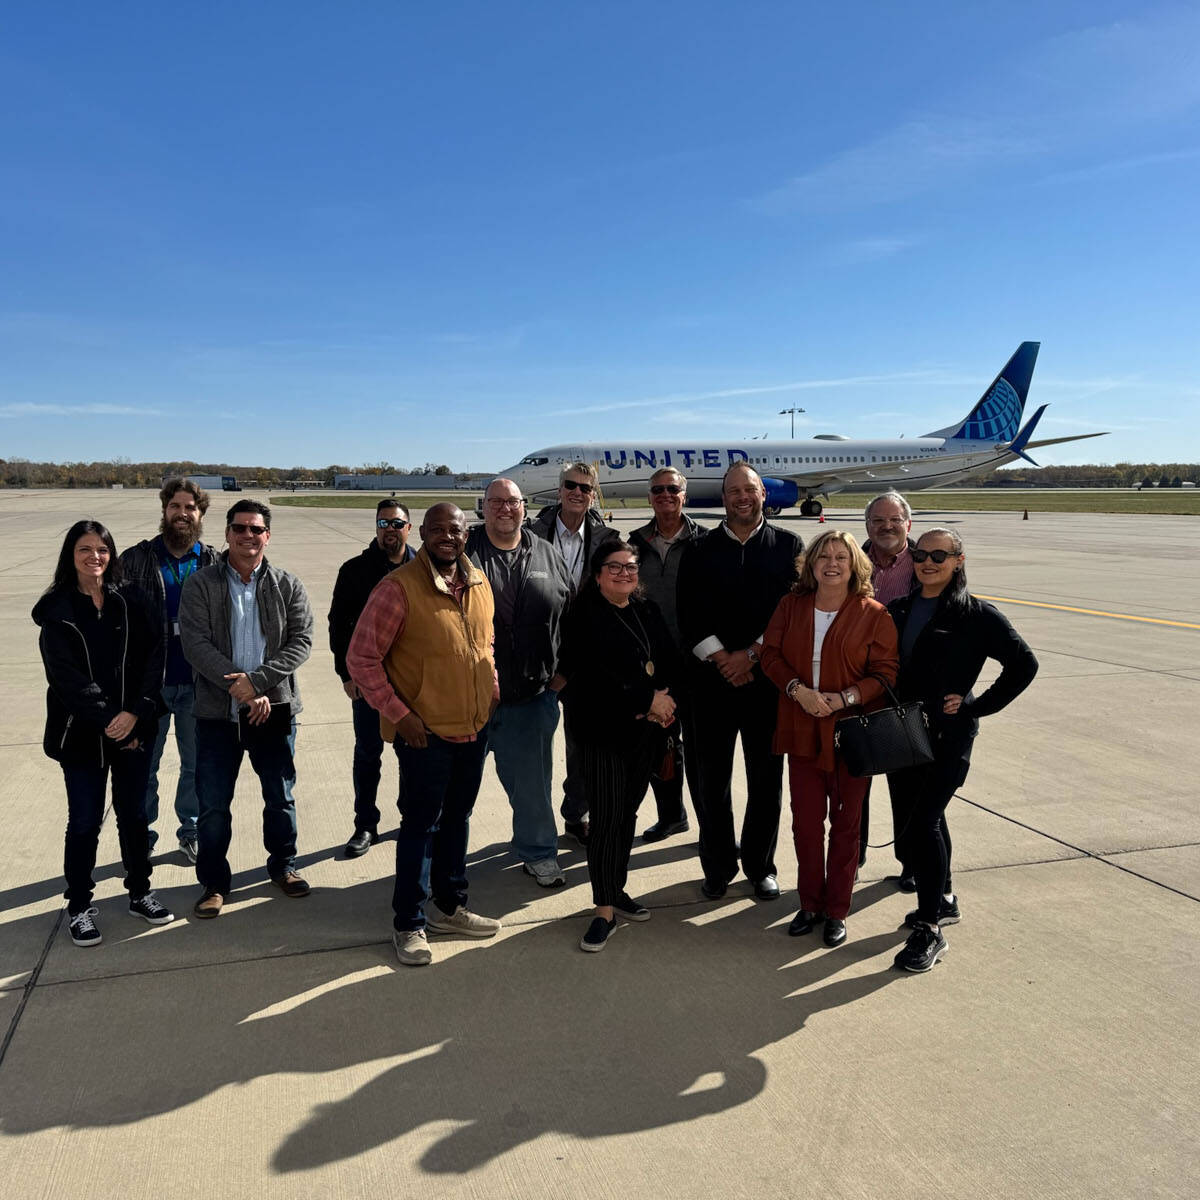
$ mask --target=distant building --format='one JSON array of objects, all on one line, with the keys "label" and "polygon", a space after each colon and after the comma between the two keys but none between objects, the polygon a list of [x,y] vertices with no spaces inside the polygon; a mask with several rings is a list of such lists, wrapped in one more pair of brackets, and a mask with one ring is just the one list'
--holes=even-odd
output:
[{"label": "distant building", "polygon": [[337,474],[334,478],[334,489],[339,490],[392,491],[433,491],[472,490],[483,487],[495,476],[490,473],[471,473],[462,475],[404,474]]}]

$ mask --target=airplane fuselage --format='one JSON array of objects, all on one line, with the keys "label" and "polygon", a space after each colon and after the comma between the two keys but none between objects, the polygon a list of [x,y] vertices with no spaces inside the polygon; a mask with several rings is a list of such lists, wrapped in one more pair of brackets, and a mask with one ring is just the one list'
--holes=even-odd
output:
[{"label": "airplane fuselage", "polygon": [[766,480],[794,482],[800,495],[826,495],[845,490],[914,490],[952,483],[992,469],[1015,458],[1002,443],[927,437],[883,440],[829,439],[688,443],[602,442],[557,445],[536,451],[504,472],[532,499],[545,498],[556,492],[561,467],[578,460],[595,465],[602,494],[615,499],[645,498],[650,477],[661,467],[674,467],[687,479],[689,504],[710,504],[720,500],[722,476],[734,462],[748,462]]}]

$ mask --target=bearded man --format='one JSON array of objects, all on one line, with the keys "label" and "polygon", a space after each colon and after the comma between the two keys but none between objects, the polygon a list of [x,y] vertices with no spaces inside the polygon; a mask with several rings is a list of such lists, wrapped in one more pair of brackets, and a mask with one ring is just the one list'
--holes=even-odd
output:
[{"label": "bearded man", "polygon": [[168,711],[161,719],[152,753],[145,803],[151,849],[159,836],[154,828],[159,808],[158,770],[173,717],[180,764],[175,800],[178,846],[190,863],[196,862],[198,804],[195,786],[195,744],[194,691],[192,671],[183,654],[178,621],[179,600],[184,582],[192,573],[217,561],[217,550],[201,543],[203,518],[210,504],[207,492],[188,479],[179,477],[166,480],[159,494],[162,511],[159,535],[128,548],[119,558],[124,576],[142,588],[151,609],[159,615],[166,660],[163,695]]}]

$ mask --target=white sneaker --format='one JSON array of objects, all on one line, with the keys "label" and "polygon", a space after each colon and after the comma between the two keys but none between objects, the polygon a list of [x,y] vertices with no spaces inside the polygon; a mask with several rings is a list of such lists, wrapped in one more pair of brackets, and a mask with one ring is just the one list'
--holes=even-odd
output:
[{"label": "white sneaker", "polygon": [[464,936],[482,938],[495,936],[501,928],[501,921],[473,913],[464,906],[460,906],[450,915],[444,913],[431,901],[427,908],[426,919],[428,929],[439,933],[456,933]]},{"label": "white sneaker", "polygon": [[102,941],[101,934],[93,919],[98,915],[98,909],[94,906],[69,917],[69,932],[74,945],[88,947],[99,945]]},{"label": "white sneaker", "polygon": [[392,938],[397,958],[402,965],[411,966],[429,965],[432,961],[432,955],[424,929],[407,931],[393,931]]},{"label": "white sneaker", "polygon": [[545,888],[552,888],[565,885],[566,881],[565,875],[555,858],[548,858],[534,862],[522,864],[525,873],[533,877],[538,885]]}]

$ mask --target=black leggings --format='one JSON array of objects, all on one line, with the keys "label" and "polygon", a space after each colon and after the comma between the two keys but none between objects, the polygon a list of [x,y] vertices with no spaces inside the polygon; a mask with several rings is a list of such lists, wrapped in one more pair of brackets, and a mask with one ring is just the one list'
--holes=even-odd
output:
[{"label": "black leggings", "polygon": [[590,830],[587,845],[587,860],[594,905],[613,905],[625,890],[634,835],[636,813],[648,787],[652,766],[651,742],[647,741],[617,751],[588,744],[580,745],[583,772],[589,801]]},{"label": "black leggings", "polygon": [[965,745],[958,743],[948,746],[937,743],[935,747],[936,758],[932,763],[889,774],[888,781],[893,803],[906,823],[897,845],[899,856],[913,871],[917,885],[919,919],[936,925],[942,895],[951,893],[951,840],[944,812],[954,793],[966,779],[969,768],[970,742]]}]

